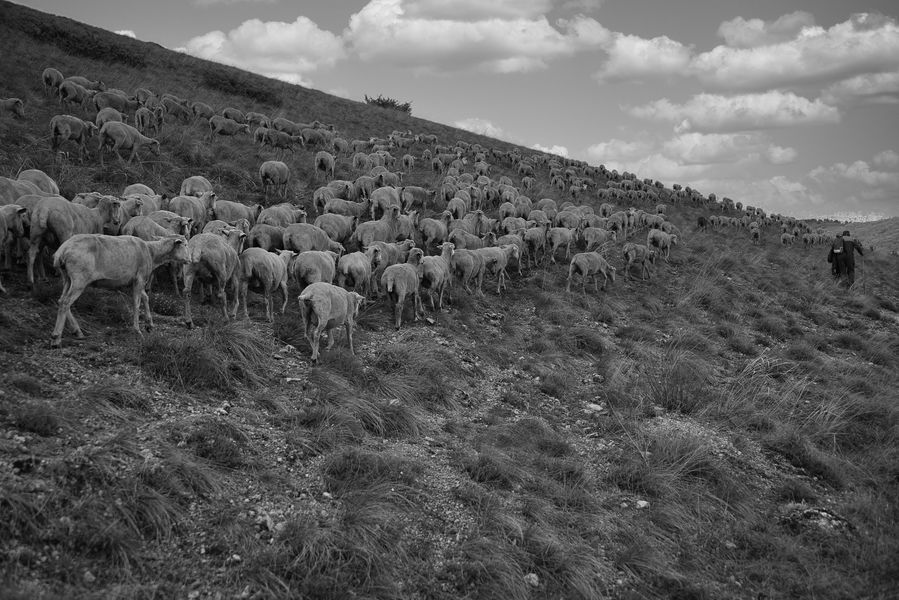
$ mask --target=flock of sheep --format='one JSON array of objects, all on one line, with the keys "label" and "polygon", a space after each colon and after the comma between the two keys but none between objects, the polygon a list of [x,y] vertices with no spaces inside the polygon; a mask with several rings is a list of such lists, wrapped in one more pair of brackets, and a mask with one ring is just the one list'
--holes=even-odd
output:
[{"label": "flock of sheep", "polygon": [[[762,228],[779,222],[792,239],[803,231],[799,222],[676,185],[669,188],[658,182],[542,153],[526,155],[463,142],[443,144],[433,135],[394,130],[388,137],[346,141],[331,124],[303,123],[227,108],[217,114],[209,105],[139,88],[132,95],[80,76],[66,77],[50,67],[41,74],[45,89],[65,106],[96,112],[93,121],[65,113],[51,118],[51,150],[73,143],[82,161],[89,153],[87,142],[95,136],[100,157],[110,148],[123,163],[122,150],[132,162],[143,147],[159,154],[158,133],[168,120],[187,124],[207,120],[210,136],[252,134],[253,142],[284,153],[299,147],[313,152],[314,177],[322,181],[306,208],[287,201],[291,170],[285,162],[270,159],[260,166],[259,176],[265,196],[276,195],[286,201],[269,207],[219,200],[211,182],[201,175],[184,179],[178,195],[169,199],[143,184],[128,185],[118,196],[86,191],[66,200],[51,177],[38,170],[22,171],[16,179],[0,178],[0,247],[9,269],[14,253],[26,259],[28,284],[34,285],[36,269],[43,272],[42,250],[57,247],[52,261],[64,284],[50,344],[59,346],[66,322],[78,338],[83,335],[70,307],[88,286],[131,287],[135,330],[140,333],[139,310],[142,303],[152,327],[147,291],[158,268],[166,266],[176,292],[183,296],[185,324],[192,326],[191,299],[195,280],[218,297],[224,319],[236,318],[241,302],[248,318],[247,289],[262,291],[267,319],[273,321],[273,292],[282,292],[281,314],[286,310],[289,284],[299,287],[299,303],[314,362],[318,358],[320,338],[329,330],[344,325],[351,352],[354,322],[363,303],[387,295],[393,307],[395,327],[402,327],[405,302],[411,298],[413,321],[425,312],[421,295],[427,292],[432,310],[440,310],[451,287],[482,295],[484,278],[495,277],[497,295],[503,292],[510,267],[518,270],[556,261],[561,249],[569,262],[567,286],[580,274],[583,293],[591,276],[596,290],[615,280],[616,270],[606,258],[619,241],[626,279],[635,265],[645,280],[658,256],[667,259],[681,232],[666,216],[669,205],[690,203],[717,214],[699,218],[698,228],[747,227],[755,241]],[[433,174],[432,186],[403,185],[404,174],[421,164]],[[531,199],[528,195],[541,180],[571,200]],[[359,175],[353,180],[335,179],[336,165],[343,158]],[[22,100],[4,98],[0,105],[24,119]],[[491,177],[497,163],[515,171],[521,179],[517,184],[509,176]],[[585,251],[572,255],[572,245],[585,243]],[[582,196],[595,202],[577,203]]]}]

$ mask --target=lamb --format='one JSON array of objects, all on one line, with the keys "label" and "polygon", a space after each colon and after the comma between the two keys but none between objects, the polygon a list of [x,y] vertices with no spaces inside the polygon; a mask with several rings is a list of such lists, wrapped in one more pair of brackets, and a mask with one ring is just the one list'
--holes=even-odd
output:
[{"label": "lamb", "polygon": [[587,252],[597,249],[604,244],[617,241],[617,236],[616,232],[597,227],[587,227],[582,232],[583,239],[585,240]]},{"label": "lamb", "polygon": [[87,152],[86,143],[88,139],[94,135],[98,130],[95,124],[88,121],[84,121],[77,117],[70,115],[56,115],[51,120],[51,146],[54,152],[57,152],[62,142],[71,140],[77,144],[79,149],[79,158],[83,159]]},{"label": "lamb", "polygon": [[194,116],[196,122],[202,119],[210,120],[215,114],[215,110],[208,104],[204,102],[197,101],[190,103],[190,109]]},{"label": "lamb", "polygon": [[233,223],[242,219],[247,220],[251,228],[255,223],[263,208],[258,204],[254,204],[249,206],[239,202],[220,200],[215,199],[212,203],[212,216],[229,223]]},{"label": "lamb", "polygon": [[566,291],[570,293],[570,289],[573,276],[577,271],[582,274],[582,292],[585,294],[586,281],[589,276],[593,277],[595,290],[598,294],[598,283],[597,278],[600,273],[604,278],[602,289],[605,290],[607,282],[610,278],[614,284],[616,271],[615,267],[611,266],[599,252],[594,251],[576,254],[572,259],[569,268],[569,272],[567,280]]},{"label": "lamb", "polygon": [[381,241],[390,242],[396,240],[396,235],[399,225],[399,206],[391,206],[379,220],[365,222],[358,225],[350,240],[354,240],[362,247],[367,247],[374,241]]},{"label": "lamb", "polygon": [[792,234],[788,233],[782,233],[780,239],[781,245],[787,245],[792,246],[795,238]]},{"label": "lamb", "polygon": [[187,195],[180,195],[172,199],[169,204],[169,210],[177,214],[192,220],[192,235],[201,232],[209,219],[216,197],[215,192],[209,191],[198,197]]},{"label": "lamb", "polygon": [[63,243],[74,235],[82,233],[103,233],[105,227],[110,225],[117,228],[122,224],[121,200],[110,196],[104,196],[96,208],[90,208],[71,202],[60,196],[50,196],[39,199],[31,212],[27,269],[28,284],[33,288],[34,284],[34,264],[42,248],[50,243]]},{"label": "lamb", "polygon": [[258,223],[249,231],[247,242],[248,247],[257,247],[270,252],[284,248],[283,236],[285,228],[273,225]]},{"label": "lamb", "polygon": [[209,180],[202,176],[191,176],[183,180],[180,188],[179,195],[201,197],[204,193],[213,191],[213,187]]},{"label": "lamb", "polygon": [[387,266],[384,270],[380,280],[381,285],[386,291],[394,309],[395,329],[400,330],[405,299],[410,293],[413,297],[413,321],[417,321],[420,313],[423,312],[419,291],[421,276],[420,263],[424,255],[420,248],[411,248],[406,263]]},{"label": "lamb", "polygon": [[[454,245],[450,242],[445,242],[439,247],[441,251],[441,256],[426,256],[421,259],[421,270],[420,286],[427,289],[433,311],[442,308],[443,296],[446,286],[451,284],[451,268]],[[436,290],[438,297],[438,303],[435,310],[433,295]]]},{"label": "lamb", "polygon": [[650,230],[647,235],[647,241],[646,246],[655,247],[660,250],[665,250],[665,258],[667,262],[670,255],[670,249],[672,245],[676,245],[678,240],[676,235],[667,234],[659,230]]},{"label": "lamb", "polygon": [[321,251],[311,250],[299,253],[290,264],[290,275],[298,284],[301,290],[313,283],[323,281],[329,283],[333,281],[336,273],[336,264],[339,257],[337,253],[332,251]]},{"label": "lamb", "polygon": [[[335,328],[344,325],[351,354],[355,354],[352,335],[356,318],[364,300],[359,294],[324,282],[320,282],[311,285],[299,295],[299,302],[307,339],[311,347],[311,359],[314,364],[318,362],[321,336]],[[329,341],[326,349],[330,350],[336,338],[329,333]]]},{"label": "lamb", "polygon": [[227,107],[222,110],[221,116],[227,119],[234,121],[239,124],[243,124],[248,123],[246,116],[243,111],[231,107]]},{"label": "lamb", "polygon": [[288,226],[285,231],[283,237],[285,249],[292,250],[298,253],[301,253],[312,250],[317,250],[321,251],[328,250],[341,254],[344,252],[344,247],[339,243],[332,240],[325,231],[314,225],[303,223],[296,223]]},{"label": "lamb", "polygon": [[518,244],[508,244],[497,247],[489,247],[480,249],[475,251],[481,254],[485,261],[485,271],[489,270],[497,275],[497,294],[501,294],[501,289],[505,288],[505,281],[508,276],[506,270],[508,263],[512,258],[520,259],[520,250]]},{"label": "lamb", "polygon": [[38,169],[28,169],[20,172],[17,177],[17,181],[26,181],[31,183],[38,187],[44,193],[55,195],[59,195],[59,188],[55,181],[44,172]]},{"label": "lamb", "polygon": [[346,242],[353,233],[358,217],[352,216],[345,216],[333,213],[326,213],[321,215],[314,221],[314,225],[325,231],[331,239],[337,242]]},{"label": "lamb", "polygon": [[535,266],[538,264],[538,252],[543,251],[543,262],[545,262],[547,252],[546,248],[547,236],[549,229],[549,222],[544,225],[530,228],[523,231],[523,239],[525,247],[527,259],[527,265],[530,269],[532,258]]},{"label": "lamb", "polygon": [[289,203],[282,203],[277,205],[263,209],[259,214],[256,220],[256,224],[263,224],[284,227],[294,223],[306,223],[306,211]]},{"label": "lamb", "polygon": [[272,296],[275,288],[279,288],[283,296],[283,303],[279,312],[284,315],[288,300],[288,267],[291,260],[296,254],[291,251],[281,251],[277,255],[260,248],[250,247],[239,254],[238,283],[239,287],[238,302],[243,304],[244,319],[249,319],[247,295],[249,287],[261,288],[264,296],[266,317],[269,322],[273,322],[273,307]]},{"label": "lamb", "polygon": [[374,190],[370,196],[371,204],[371,217],[373,220],[386,213],[389,207],[394,207],[401,210],[400,190],[394,187],[382,187]]},{"label": "lamb", "polygon": [[41,77],[45,92],[53,95],[57,95],[60,86],[64,79],[63,74],[58,70],[49,66],[48,68],[44,69]]},{"label": "lamb", "polygon": [[647,263],[655,264],[656,251],[644,245],[630,243],[626,243],[623,247],[623,254],[626,262],[625,269],[625,278],[629,280],[631,266],[635,263],[639,264],[641,268],[641,280],[645,280],[647,275],[651,275],[649,268]]},{"label": "lamb", "polygon": [[152,152],[158,156],[160,152],[160,144],[158,140],[145,136],[132,126],[114,121],[110,121],[104,124],[99,132],[98,143],[101,161],[103,165],[103,151],[106,146],[111,146],[123,165],[124,161],[120,153],[120,149],[131,150],[128,161],[129,165],[137,154],[138,149],[144,146],[149,146]]},{"label": "lamb", "polygon": [[229,317],[227,305],[226,285],[230,285],[236,300],[231,314],[236,316],[238,297],[238,272],[239,256],[246,238],[245,234],[236,229],[229,229],[224,234],[206,233],[197,234],[188,241],[189,257],[182,270],[184,282],[184,317],[186,326],[192,329],[194,325],[191,313],[191,292],[194,279],[198,278],[203,283],[214,283],[222,306],[223,315],[226,321]]},{"label": "lamb", "polygon": [[58,91],[61,103],[70,104],[77,104],[84,107],[88,100],[92,98],[96,91],[88,89],[78,84],[68,80],[64,80],[60,86]]},{"label": "lamb", "polygon": [[77,234],[65,241],[54,254],[53,266],[60,271],[63,279],[63,290],[60,297],[56,321],[51,337],[51,347],[60,347],[64,325],[67,321],[78,338],[84,338],[83,332],[71,311],[72,305],[89,285],[112,288],[131,287],[133,304],[133,329],[141,335],[139,321],[140,305],[142,300],[146,314],[148,330],[154,326],[145,288],[154,269],[163,264],[171,262],[185,262],[188,257],[186,240],[181,236],[169,237],[149,242],[133,236],[110,236],[99,234]]},{"label": "lamb", "polygon": [[423,209],[428,207],[428,203],[435,198],[437,191],[432,189],[428,189],[418,186],[405,186],[400,189],[400,197],[402,201],[403,210],[408,211],[415,207],[419,207]]},{"label": "lamb", "polygon": [[367,198],[361,202],[354,202],[339,198],[333,198],[326,201],[322,209],[322,213],[332,213],[338,215],[348,216],[360,218],[368,212],[370,207],[370,202]]},{"label": "lamb", "polygon": [[210,134],[209,138],[211,142],[215,135],[230,136],[234,136],[240,133],[250,134],[249,125],[244,123],[242,124],[221,115],[215,115],[209,119]]},{"label": "lamb", "polygon": [[24,103],[20,98],[0,98],[0,112],[9,112],[20,118],[25,118]]},{"label": "lamb", "polygon": [[112,108],[123,114],[126,113],[133,113],[141,106],[139,101],[112,91],[103,91],[95,94],[92,99],[93,104],[96,110],[100,111],[105,108]]},{"label": "lamb", "polygon": [[314,157],[314,170],[316,178],[317,178],[320,171],[325,179],[333,179],[335,176],[336,160],[333,155],[326,151],[318,151]]},{"label": "lamb", "polygon": [[269,187],[273,187],[277,196],[280,189],[280,196],[286,199],[287,195],[290,172],[289,167],[283,162],[274,160],[264,161],[260,167],[259,174],[262,183],[264,195],[267,199]]},{"label": "lamb", "polygon": [[370,298],[372,273],[373,267],[377,267],[381,260],[379,247],[374,246],[363,252],[359,251],[344,255],[339,258],[337,266],[337,285],[341,287],[351,286],[352,291],[356,291],[361,287],[364,299]]}]

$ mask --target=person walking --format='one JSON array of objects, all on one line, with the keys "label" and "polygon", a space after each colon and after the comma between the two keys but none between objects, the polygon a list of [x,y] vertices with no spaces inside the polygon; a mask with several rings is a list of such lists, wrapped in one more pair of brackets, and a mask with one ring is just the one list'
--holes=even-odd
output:
[{"label": "person walking", "polygon": [[847,288],[851,287],[854,283],[855,277],[855,264],[854,253],[857,252],[862,256],[864,255],[861,245],[858,241],[852,238],[849,231],[845,230],[837,239],[840,243],[838,246],[836,240],[832,246],[833,260],[837,265],[841,285],[845,284]]},{"label": "person walking", "polygon": [[841,272],[840,270],[841,264],[838,259],[843,251],[842,233],[836,235],[836,237],[832,243],[827,258],[827,262],[831,264],[831,270],[834,281],[838,283],[841,277]]}]

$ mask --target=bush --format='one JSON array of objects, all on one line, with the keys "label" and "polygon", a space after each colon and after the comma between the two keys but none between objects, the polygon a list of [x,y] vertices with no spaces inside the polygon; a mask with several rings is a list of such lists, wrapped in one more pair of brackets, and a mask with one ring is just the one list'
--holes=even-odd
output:
[{"label": "bush", "polygon": [[366,103],[370,105],[396,110],[411,115],[411,102],[401,103],[393,98],[385,97],[379,94],[377,98],[370,97],[366,94],[364,97]]}]

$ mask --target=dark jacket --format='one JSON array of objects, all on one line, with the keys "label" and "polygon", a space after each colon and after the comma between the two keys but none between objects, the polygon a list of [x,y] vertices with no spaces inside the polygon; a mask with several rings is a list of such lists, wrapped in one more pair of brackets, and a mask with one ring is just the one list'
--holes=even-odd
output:
[{"label": "dark jacket", "polygon": [[[861,255],[863,255],[861,244],[857,241],[848,236],[842,236],[842,251],[834,255],[837,261],[839,261],[846,271],[854,271],[855,260],[854,259],[854,252],[857,252]],[[831,252],[835,251],[832,248]]]}]

